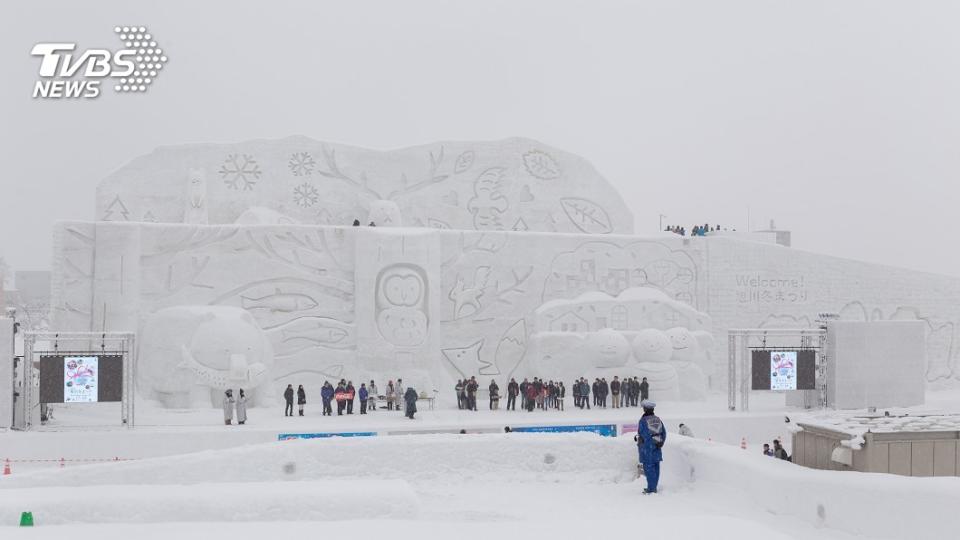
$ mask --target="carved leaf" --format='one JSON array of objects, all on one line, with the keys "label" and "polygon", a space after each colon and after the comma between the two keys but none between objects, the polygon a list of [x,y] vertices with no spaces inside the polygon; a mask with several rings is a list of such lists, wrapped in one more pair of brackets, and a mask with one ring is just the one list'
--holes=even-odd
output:
[{"label": "carved leaf", "polygon": [[590,200],[577,198],[563,198],[560,202],[565,213],[572,223],[581,231],[588,234],[604,234],[612,232],[612,225],[609,217],[606,211],[598,205]]},{"label": "carved leaf", "polygon": [[523,156],[525,167],[530,174],[535,177],[546,180],[559,178],[560,174],[560,169],[559,165],[550,155],[538,150],[534,150],[527,153]]},{"label": "carved leaf", "polygon": [[474,164],[475,155],[473,151],[467,150],[460,154],[456,160],[454,168],[454,172],[458,174],[466,171]]}]

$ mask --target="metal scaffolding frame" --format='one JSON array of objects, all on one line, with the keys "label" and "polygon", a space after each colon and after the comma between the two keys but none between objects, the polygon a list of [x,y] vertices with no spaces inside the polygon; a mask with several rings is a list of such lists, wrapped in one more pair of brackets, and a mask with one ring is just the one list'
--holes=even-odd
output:
[{"label": "metal scaffolding frame", "polygon": [[[759,328],[757,329],[729,329],[728,335],[728,406],[731,411],[737,410],[737,397],[739,393],[741,411],[748,411],[751,388],[752,371],[749,351],[754,348],[769,348],[774,347],[786,349],[818,349],[816,383],[819,394],[818,404],[822,408],[826,407],[826,364],[828,360],[825,348],[826,336],[826,328],[791,329],[787,328]],[[796,343],[779,344],[767,344],[767,338],[781,338],[785,340],[797,340]],[[760,339],[760,346],[751,346],[751,339]]]},{"label": "metal scaffolding frame", "polygon": [[34,361],[37,357],[47,355],[88,355],[92,356],[121,355],[123,359],[123,370],[121,404],[121,423],[128,428],[133,428],[135,424],[136,339],[136,334],[132,332],[24,332],[24,373],[22,418],[15,424],[15,429],[30,430],[33,424]]}]

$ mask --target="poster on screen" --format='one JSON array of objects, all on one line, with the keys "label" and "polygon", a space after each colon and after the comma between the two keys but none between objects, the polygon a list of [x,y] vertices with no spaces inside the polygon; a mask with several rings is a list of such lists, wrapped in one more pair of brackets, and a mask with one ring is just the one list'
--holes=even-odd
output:
[{"label": "poster on screen", "polygon": [[98,356],[65,356],[64,361],[64,403],[83,402],[90,403],[98,401]]},{"label": "poster on screen", "polygon": [[771,390],[797,390],[797,351],[772,351],[770,355],[771,374],[770,385]]}]

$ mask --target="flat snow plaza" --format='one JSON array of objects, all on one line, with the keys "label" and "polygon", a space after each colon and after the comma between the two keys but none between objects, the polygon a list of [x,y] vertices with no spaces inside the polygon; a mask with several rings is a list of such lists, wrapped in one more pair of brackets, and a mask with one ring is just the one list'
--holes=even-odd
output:
[{"label": "flat snow plaza", "polygon": [[0,181],[0,539],[98,540],[315,538],[484,539],[531,535],[551,538],[950,539],[960,534],[960,254],[951,244],[959,174],[960,70],[956,70],[960,5],[940,4],[728,1],[661,5],[651,2],[363,0],[126,3],[57,1],[5,6],[0,51],[8,75],[0,89],[4,173]]}]

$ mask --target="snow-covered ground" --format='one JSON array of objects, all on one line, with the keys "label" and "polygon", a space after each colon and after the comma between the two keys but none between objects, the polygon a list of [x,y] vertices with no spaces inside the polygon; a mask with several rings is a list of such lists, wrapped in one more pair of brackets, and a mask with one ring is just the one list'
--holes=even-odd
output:
[{"label": "snow-covered ground", "polygon": [[[38,525],[32,530],[0,528],[2,538],[183,538],[345,535],[396,538],[487,538],[528,533],[559,538],[660,534],[672,538],[951,538],[960,530],[960,478],[917,478],[810,470],[759,455],[759,443],[788,433],[781,396],[758,395],[749,414],[726,412],[724,395],[698,404],[662,403],[658,409],[673,432],[680,421],[694,428],[696,439],[671,434],[665,452],[660,495],[642,496],[643,481],[635,480],[636,450],[632,438],[574,434],[497,433],[505,425],[635,423],[638,409],[551,412],[463,411],[451,410],[423,411],[412,422],[396,412],[324,419],[308,408],[308,417],[285,418],[273,409],[252,409],[248,426],[222,426],[218,411],[169,411],[140,407],[138,429],[76,427],[115,420],[110,410],[58,409],[56,421],[37,432],[0,434],[0,458],[133,458],[129,461],[84,465],[14,463],[14,474],[0,478],[0,527],[17,524],[21,510],[31,510]],[[417,435],[277,441],[278,432],[419,431]],[[952,406],[954,396],[934,395],[929,410]],[[467,429],[467,435],[424,432]],[[741,437],[748,439],[748,451],[738,448]]]}]

